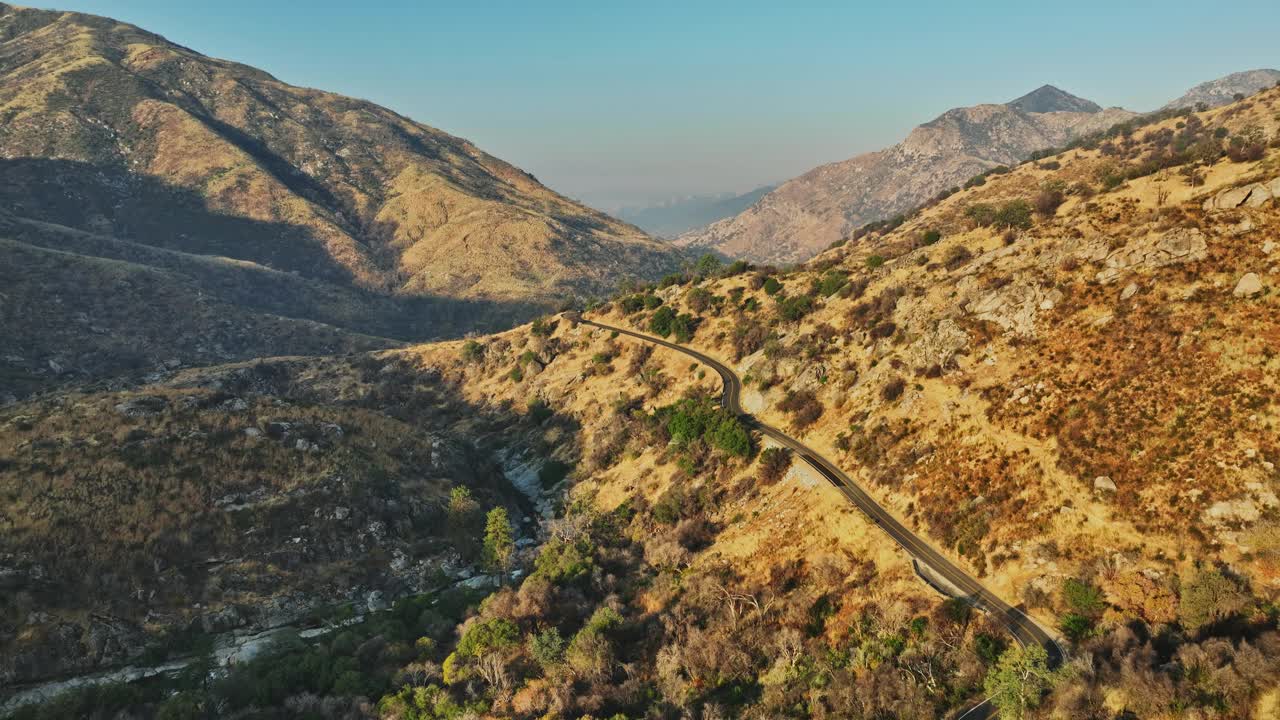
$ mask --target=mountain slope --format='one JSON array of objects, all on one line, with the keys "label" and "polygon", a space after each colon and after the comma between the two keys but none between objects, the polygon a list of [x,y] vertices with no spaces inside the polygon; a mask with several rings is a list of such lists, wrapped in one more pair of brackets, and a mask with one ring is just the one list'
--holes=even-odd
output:
[{"label": "mountain slope", "polygon": [[531,176],[464,141],[365,101],[288,85],[254,68],[205,56],[133,26],[90,15],[22,9],[0,4],[0,201],[17,215],[190,253],[227,256],[335,283],[402,295],[530,301],[546,305],[562,297],[611,289],[621,277],[658,275],[676,266],[678,258],[671,248],[628,226],[549,191]]},{"label": "mountain slope", "polygon": [[1215,107],[1227,104],[1233,101],[1237,95],[1249,96],[1261,90],[1280,83],[1280,70],[1270,69],[1255,69],[1231,74],[1196,86],[1180,97],[1166,104],[1162,109],[1172,109],[1193,107],[1203,103],[1209,107]]},{"label": "mountain slope", "polygon": [[1036,151],[1065,144],[1072,139],[1105,128],[1135,115],[1122,109],[1101,110],[1097,105],[1047,85],[1010,103],[953,109],[912,131],[906,140],[888,149],[821,166],[780,186],[741,214],[677,238],[678,245],[711,248],[730,256],[762,262],[785,263],[802,261],[844,237],[860,225],[904,211],[993,167],[1016,163]]}]

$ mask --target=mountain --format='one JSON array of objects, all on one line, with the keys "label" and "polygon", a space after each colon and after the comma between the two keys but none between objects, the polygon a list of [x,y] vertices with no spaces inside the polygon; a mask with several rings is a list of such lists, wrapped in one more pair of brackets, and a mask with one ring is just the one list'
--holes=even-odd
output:
[{"label": "mountain", "polygon": [[[416,340],[522,322],[569,299],[610,291],[623,277],[655,278],[678,267],[681,255],[671,246],[549,190],[531,176],[463,140],[366,101],[289,85],[255,68],[202,55],[137,27],[93,15],[24,9],[0,3],[0,203],[14,224],[42,227],[24,241],[58,253],[85,253],[78,270],[92,275],[115,267],[94,259],[127,259],[136,266],[193,269],[220,264],[219,274],[250,286],[233,304],[277,297],[280,284],[345,300],[340,325],[357,333],[386,332],[391,340]],[[332,324],[339,318],[310,304],[274,302],[271,314]],[[168,294],[172,306],[195,305],[209,286]],[[270,352],[269,342],[245,353],[229,352],[227,359]],[[9,296],[8,303],[40,304],[43,298]],[[109,275],[74,290],[109,287]],[[131,329],[120,323],[111,332],[126,339]],[[43,350],[18,348],[14,355],[36,355]],[[46,289],[61,288],[61,278],[49,278]]]},{"label": "mountain", "polygon": [[626,207],[617,211],[618,217],[639,227],[650,234],[660,237],[675,237],[685,232],[737,214],[748,208],[776,186],[765,186],[740,195],[728,194],[684,196],[662,203],[641,207]]},{"label": "mountain", "polygon": [[[181,370],[134,387],[65,389],[0,408],[0,715],[26,700],[45,703],[17,717],[476,717],[953,718],[987,696],[1005,716],[1031,719],[1269,717],[1280,685],[1280,474],[1280,355],[1280,247],[1280,87],[1222,108],[1139,119],[1125,132],[1008,169],[791,269],[731,265],[627,292],[593,308],[474,338],[325,357],[276,358]],[[883,532],[886,515],[1053,634],[1069,659],[1057,673],[969,602],[974,589],[927,584],[928,572]],[[742,407],[844,470],[861,491],[836,486],[793,453],[719,405],[722,378],[685,354],[608,328],[656,335],[732,367]],[[168,262],[212,288],[220,274],[183,255]],[[856,510],[845,491],[882,507],[875,520]]]},{"label": "mountain", "polygon": [[1178,98],[1166,104],[1162,109],[1173,109],[1198,106],[1201,102],[1210,107],[1217,107],[1231,102],[1238,96],[1249,96],[1261,90],[1280,83],[1280,70],[1270,69],[1257,69],[1235,73],[1197,85]]},{"label": "mountain", "polygon": [[1075,96],[1051,85],[1047,84],[1027,94],[1008,103],[1009,107],[1030,113],[1068,112],[1091,113],[1101,112],[1103,108],[1095,103]]},{"label": "mountain", "polygon": [[711,249],[729,256],[770,263],[790,263],[806,260],[867,222],[886,218],[909,209],[994,167],[1013,164],[1040,150],[1063,145],[1076,138],[1134,117],[1134,113],[1116,108],[1104,110],[1093,103],[1047,85],[1009,103],[980,105],[953,109],[912,131],[906,140],[890,148],[819,167],[778,187],[740,214],[678,237],[677,245]]}]

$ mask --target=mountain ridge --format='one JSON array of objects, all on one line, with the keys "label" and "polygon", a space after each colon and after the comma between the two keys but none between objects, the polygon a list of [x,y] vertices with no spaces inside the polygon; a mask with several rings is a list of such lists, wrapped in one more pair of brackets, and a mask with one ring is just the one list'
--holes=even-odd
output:
[{"label": "mountain ridge", "polygon": [[[904,140],[888,148],[825,164],[786,182],[744,212],[676,238],[677,245],[712,249],[723,254],[759,262],[790,263],[806,260],[867,222],[903,212],[992,168],[1018,162],[1036,151],[1064,144],[1078,136],[1103,129],[1137,115],[1121,108],[1105,109],[1047,84],[1009,103],[976,105],[951,109],[912,130]],[[1086,110],[1039,112],[1024,111],[1019,105],[1035,107],[1074,107]]]},{"label": "mountain ridge", "polygon": [[[285,268],[395,294],[548,300],[610,290],[624,274],[658,275],[678,265],[678,253],[631,226],[585,207],[541,185],[531,175],[480,150],[476,145],[369,102],[283,83],[260,69],[199,54],[140,28],[98,16],[21,9],[0,6],[0,117],[0,155],[8,159],[43,158],[86,163],[90,168],[74,174],[87,195],[103,195],[143,175],[187,196],[183,200],[221,215],[288,226],[247,241],[204,235],[199,228],[138,228],[138,221],[115,218],[107,203],[95,203],[68,222],[52,193],[25,193],[10,179],[4,200],[27,216],[158,244],[293,265]],[[94,183],[100,173],[110,176],[106,187]]]}]

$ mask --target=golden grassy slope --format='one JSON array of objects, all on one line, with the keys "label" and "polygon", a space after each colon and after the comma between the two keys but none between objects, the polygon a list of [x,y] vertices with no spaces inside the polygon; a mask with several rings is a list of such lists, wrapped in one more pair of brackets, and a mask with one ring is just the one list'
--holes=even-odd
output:
[{"label": "golden grassy slope", "polygon": [[608,292],[622,276],[659,276],[679,263],[675,250],[632,227],[577,204],[545,188],[531,176],[456,138],[367,102],[288,85],[250,67],[202,56],[141,29],[105,18],[0,6],[0,157],[0,175],[10,180],[3,197],[19,214],[201,254],[221,254],[369,288],[408,294],[544,302],[577,294]]}]

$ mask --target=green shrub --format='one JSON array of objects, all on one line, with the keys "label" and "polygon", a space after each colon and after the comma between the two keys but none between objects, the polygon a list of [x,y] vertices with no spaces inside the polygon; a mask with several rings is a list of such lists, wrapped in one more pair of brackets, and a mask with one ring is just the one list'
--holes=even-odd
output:
[{"label": "green shrub", "polygon": [[941,232],[935,229],[931,229],[924,232],[921,238],[921,243],[926,246],[934,245],[941,240]]},{"label": "green shrub", "polygon": [[1026,200],[1014,200],[1003,204],[997,211],[995,216],[994,225],[1001,228],[1024,229],[1031,227],[1032,223],[1032,207]]},{"label": "green shrub", "polygon": [[630,295],[623,298],[619,301],[619,305],[624,314],[631,315],[645,308],[646,296],[638,295]]},{"label": "green shrub", "polygon": [[781,319],[788,322],[794,322],[800,320],[811,312],[814,308],[813,299],[806,295],[797,295],[799,296],[783,298],[778,304],[778,312]]},{"label": "green shrub", "polygon": [[555,323],[545,318],[537,318],[532,324],[530,330],[533,335],[543,337],[551,336],[555,329]]},{"label": "green shrub", "polygon": [[982,227],[990,226],[996,221],[997,209],[991,205],[984,203],[976,203],[965,208],[965,216],[974,222],[977,226]]},{"label": "green shrub", "polygon": [[676,313],[670,306],[661,306],[653,315],[650,320],[649,328],[651,332],[665,338],[671,334],[672,330],[672,325],[676,317]]},{"label": "green shrub", "polygon": [[841,270],[831,269],[826,271],[818,283],[817,292],[825,297],[829,297],[840,291],[848,282],[847,274]]},{"label": "green shrub", "polygon": [[785,474],[792,464],[792,457],[790,451],[781,447],[772,447],[764,450],[760,455],[759,461],[760,467],[760,480],[767,485],[778,482]]},{"label": "green shrub", "polygon": [[868,256],[865,261],[868,268],[875,269],[885,265],[886,259],[882,256],[877,254]]},{"label": "green shrub", "polygon": [[775,278],[771,276],[764,281],[763,288],[766,294],[772,296],[778,294],[783,289],[783,285]]},{"label": "green shrub", "polygon": [[691,310],[698,313],[704,312],[711,306],[713,298],[712,294],[707,288],[696,287],[689,290],[686,296],[686,301]]},{"label": "green shrub", "polygon": [[462,358],[465,362],[472,363],[476,362],[483,358],[485,346],[474,340],[467,340],[463,345],[460,352]]}]

